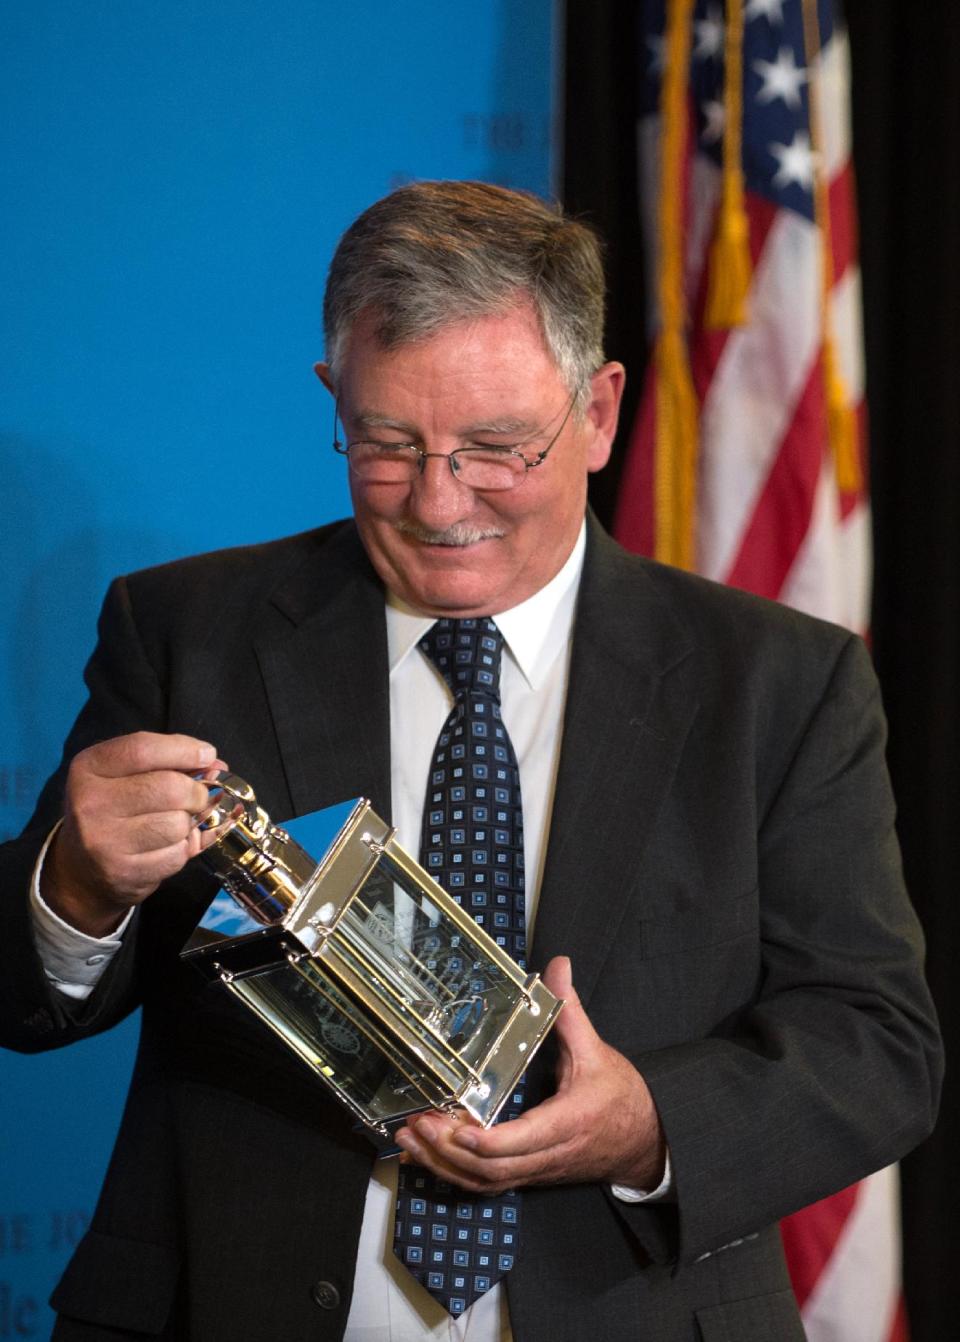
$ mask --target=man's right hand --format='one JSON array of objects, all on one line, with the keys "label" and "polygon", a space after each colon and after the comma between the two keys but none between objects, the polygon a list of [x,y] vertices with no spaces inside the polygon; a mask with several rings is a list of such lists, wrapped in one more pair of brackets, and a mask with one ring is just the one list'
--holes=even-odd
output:
[{"label": "man's right hand", "polygon": [[68,923],[91,936],[104,937],[118,927],[129,908],[147,898],[163,880],[175,874],[217,836],[199,829],[193,818],[210,804],[209,790],[192,775],[226,769],[213,745],[185,735],[140,732],[99,743],[79,753],[68,768],[64,820],[46,857],[41,877],[41,893],[46,904]]}]

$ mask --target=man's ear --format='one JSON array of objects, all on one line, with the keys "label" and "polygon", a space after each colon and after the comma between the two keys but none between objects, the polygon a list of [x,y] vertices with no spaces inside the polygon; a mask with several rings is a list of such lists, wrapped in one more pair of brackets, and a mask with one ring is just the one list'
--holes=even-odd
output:
[{"label": "man's ear", "polygon": [[330,366],[325,362],[319,362],[314,365],[314,371],[317,376],[331,394],[336,398],[336,391],[332,380]]},{"label": "man's ear", "polygon": [[585,413],[585,419],[589,435],[587,446],[587,468],[589,472],[597,472],[608,463],[617,427],[620,407],[625,384],[625,370],[622,364],[615,362],[607,362],[591,377],[591,398]]}]

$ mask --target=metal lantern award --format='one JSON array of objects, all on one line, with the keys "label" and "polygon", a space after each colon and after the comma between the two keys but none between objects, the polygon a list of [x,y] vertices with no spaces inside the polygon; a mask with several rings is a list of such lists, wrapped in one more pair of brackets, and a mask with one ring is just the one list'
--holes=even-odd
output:
[{"label": "metal lantern award", "polygon": [[[527,974],[396,842],[395,832],[362,798],[277,827],[259,805],[248,783],[225,772],[208,781],[212,803],[201,823],[219,836],[200,857],[223,885],[181,954],[211,979],[220,981],[288,1045],[322,1079],[382,1148],[410,1115],[428,1109],[462,1108],[485,1127],[494,1121],[563,1006],[535,974]],[[317,861],[297,839],[321,854]]]}]

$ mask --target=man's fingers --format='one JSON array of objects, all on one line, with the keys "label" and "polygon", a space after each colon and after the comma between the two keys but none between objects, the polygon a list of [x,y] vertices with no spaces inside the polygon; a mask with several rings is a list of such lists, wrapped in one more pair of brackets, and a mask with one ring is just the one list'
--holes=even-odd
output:
[{"label": "man's fingers", "polygon": [[119,819],[160,815],[176,812],[190,816],[205,810],[210,805],[210,793],[208,788],[189,774],[180,771],[164,770],[136,774],[120,779],[115,777],[92,786],[75,798],[75,810],[96,816],[102,811],[107,811]]},{"label": "man's fingers", "polygon": [[217,773],[220,772],[229,772],[229,765],[223,760],[218,757],[206,768],[202,771],[202,778],[209,782],[215,782]]},{"label": "man's fingers", "polygon": [[570,1116],[557,1096],[551,1098],[515,1119],[484,1129],[470,1121],[454,1122],[446,1115],[430,1114],[412,1118],[408,1125],[415,1141],[424,1144],[460,1169],[485,1182],[502,1180],[507,1187],[518,1177],[530,1178],[550,1166],[555,1156],[568,1142],[571,1136]]},{"label": "man's fingers", "polygon": [[512,1185],[494,1186],[473,1177],[465,1171],[442,1161],[432,1149],[428,1148],[421,1153],[408,1152],[409,1163],[429,1171],[439,1179],[452,1184],[457,1187],[476,1194],[493,1195]]},{"label": "man's fingers", "polygon": [[566,1132],[562,1110],[556,1097],[550,1097],[539,1105],[514,1119],[497,1124],[487,1129],[471,1125],[462,1125],[451,1134],[451,1143],[460,1149],[473,1152],[484,1159],[522,1157],[552,1148],[565,1140]]},{"label": "man's fingers", "polygon": [[221,839],[223,835],[222,828],[204,829],[199,826],[194,826],[190,835],[191,857],[203,852]]},{"label": "man's fingers", "polygon": [[194,826],[190,815],[183,809],[135,817],[126,826],[124,836],[126,850],[131,853],[148,855],[187,841]]},{"label": "man's fingers", "polygon": [[136,898],[142,898],[153,892],[161,881],[178,873],[192,854],[190,839],[182,839],[175,843],[146,852],[135,852],[117,860],[116,869],[113,874],[115,882]]},{"label": "man's fingers", "polygon": [[138,732],[98,743],[76,757],[82,768],[103,778],[119,778],[162,770],[189,772],[210,768],[218,756],[215,747],[209,743],[185,734],[165,734],[146,732]]},{"label": "man's fingers", "polygon": [[453,1132],[447,1121],[432,1116],[427,1120],[414,1121],[397,1135],[397,1140],[413,1162],[430,1169],[438,1176],[473,1191],[489,1193],[548,1178],[552,1163],[551,1151],[537,1151],[525,1156],[490,1159],[459,1147],[453,1139]]}]

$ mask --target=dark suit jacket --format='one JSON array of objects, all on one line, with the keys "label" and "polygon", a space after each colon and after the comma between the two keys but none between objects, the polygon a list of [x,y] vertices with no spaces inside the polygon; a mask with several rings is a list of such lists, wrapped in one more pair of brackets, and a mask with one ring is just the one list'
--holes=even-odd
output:
[{"label": "dark suit jacket", "polygon": [[[592,524],[578,610],[551,836],[532,951],[534,967],[567,952],[583,1002],[601,1035],[635,1062],[651,1086],[672,1153],[676,1201],[629,1207],[595,1184],[527,1190],[520,1255],[507,1283],[516,1342],[766,1342],[803,1337],[782,1264],[777,1218],[897,1158],[927,1133],[935,1110],[939,1060],[935,1021],[920,972],[921,938],[903,889],[883,754],[884,729],[876,684],[862,642],[833,627],[625,554]],[[55,1293],[59,1339],[172,1338],[197,1342],[296,1342],[342,1335],[372,1150],[307,1070],[224,992],[178,961],[178,953],[212,892],[208,878],[192,868],[151,896],[90,1002],[74,1005],[48,989],[32,945],[26,895],[31,868],[61,801],[63,770],[48,785],[28,831],[2,853],[0,1018],[8,1045],[43,1050],[107,1027],[142,1001],[142,1040],[121,1131],[92,1227]],[[187,731],[212,741],[278,820],[363,794],[389,817],[388,703],[383,593],[348,522],[264,546],[206,556],[130,576],[110,588],[88,677],[90,697],[67,744],[66,757],[96,740],[140,728]],[[550,1084],[549,1045],[534,1064],[530,1095]]]}]

